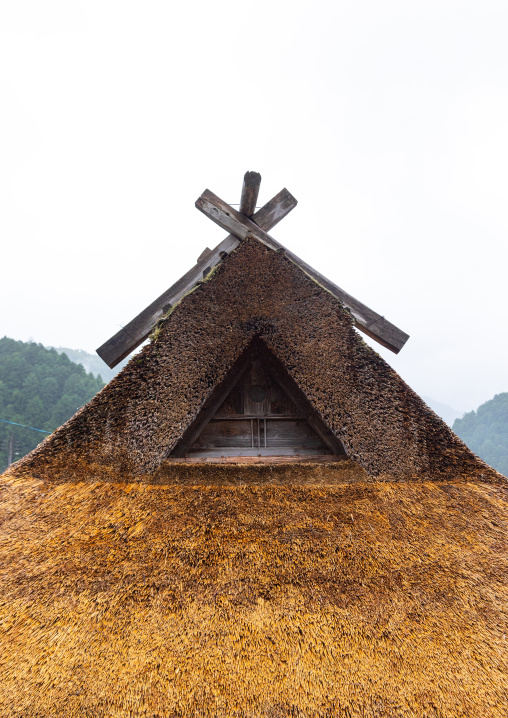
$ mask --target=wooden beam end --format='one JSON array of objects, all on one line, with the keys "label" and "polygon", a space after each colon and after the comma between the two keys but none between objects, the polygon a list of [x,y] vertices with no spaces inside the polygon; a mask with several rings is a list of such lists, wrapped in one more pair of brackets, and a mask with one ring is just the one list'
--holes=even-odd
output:
[{"label": "wooden beam end", "polygon": [[253,171],[247,171],[244,176],[244,186],[250,187],[259,186],[261,181],[261,177],[260,173]]}]

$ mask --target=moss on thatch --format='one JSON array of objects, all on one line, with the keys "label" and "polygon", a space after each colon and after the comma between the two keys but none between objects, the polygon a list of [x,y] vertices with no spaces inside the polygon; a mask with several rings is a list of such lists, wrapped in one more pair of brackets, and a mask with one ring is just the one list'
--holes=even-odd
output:
[{"label": "moss on thatch", "polygon": [[[186,486],[88,481],[57,483],[12,475],[3,477],[0,534],[0,597],[2,632],[0,647],[0,712],[1,718],[55,716],[161,717],[232,716],[239,718],[297,716],[424,718],[479,716],[504,718],[508,701],[508,632],[507,485],[445,482],[377,482],[312,486],[289,484],[259,485],[256,466],[244,467],[242,485],[214,485]],[[322,479],[334,484],[334,473],[324,465]]]}]

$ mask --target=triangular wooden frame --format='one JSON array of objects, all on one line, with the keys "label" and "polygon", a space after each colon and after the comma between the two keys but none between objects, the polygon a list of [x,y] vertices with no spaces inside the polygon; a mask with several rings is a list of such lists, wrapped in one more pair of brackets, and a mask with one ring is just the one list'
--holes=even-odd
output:
[{"label": "triangular wooden frame", "polygon": [[[299,413],[330,451],[331,458],[336,457],[346,457],[347,453],[342,442],[329,428],[300,388],[281,363],[260,338],[256,337],[246,348],[219,385],[215,387],[198,414],[187,428],[174,448],[168,452],[167,458],[171,459],[184,458],[190,449],[221,406],[235,385],[241,378],[251,364],[253,357],[259,357],[267,368],[272,376],[297,409]],[[273,456],[279,455],[274,451]]]}]

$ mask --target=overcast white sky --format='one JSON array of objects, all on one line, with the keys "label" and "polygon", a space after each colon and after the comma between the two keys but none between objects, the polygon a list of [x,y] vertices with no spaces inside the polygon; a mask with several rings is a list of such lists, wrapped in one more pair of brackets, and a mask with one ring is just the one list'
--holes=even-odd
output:
[{"label": "overcast white sky", "polygon": [[214,247],[226,234],[193,207],[196,199],[206,186],[228,202],[238,202],[245,170],[262,172],[261,204],[286,185],[300,204],[272,233],[275,237],[321,272],[412,336],[399,356],[378,350],[416,391],[465,412],[508,388],[507,356],[508,110],[508,2],[485,0],[404,0],[209,2],[4,0],[0,7],[0,136],[1,336],[93,351],[191,267],[205,246]]}]

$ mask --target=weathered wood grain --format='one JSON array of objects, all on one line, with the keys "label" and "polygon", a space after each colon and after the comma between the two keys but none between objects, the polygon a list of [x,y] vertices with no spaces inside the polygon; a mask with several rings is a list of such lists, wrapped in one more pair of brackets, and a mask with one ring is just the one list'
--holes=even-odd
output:
[{"label": "weathered wood grain", "polygon": [[356,327],[395,353],[399,352],[406,342],[409,336],[383,317],[357,300],[311,267],[305,262],[284,247],[253,221],[240,214],[209,190],[205,191],[196,202],[196,207],[221,227],[242,240],[250,236],[255,238],[276,251],[283,251],[288,258],[296,264],[307,274],[341,301],[351,311]]},{"label": "weathered wood grain", "polygon": [[273,450],[277,446],[277,451],[273,451],[275,454],[280,448],[291,448],[296,449],[296,453],[299,453],[299,449],[304,449],[315,448],[317,454],[324,450],[328,453],[333,453],[330,449],[326,447],[322,441],[305,420],[273,420],[267,419],[265,424],[266,430],[266,436],[265,445]]},{"label": "weathered wood grain", "polygon": [[250,218],[251,218],[255,211],[257,201],[261,182],[261,175],[256,172],[247,172],[245,175],[242,189],[240,205],[240,213]]},{"label": "weathered wood grain", "polygon": [[[230,454],[237,455],[237,449],[241,448],[243,456],[249,447],[257,454],[259,449],[268,450],[271,455],[279,452],[279,446],[283,454],[290,453],[330,453],[334,455],[346,453],[344,446],[316,412],[304,394],[281,364],[260,340],[255,340],[238,359],[220,385],[216,386],[198,414],[188,427],[179,441],[167,454],[174,457],[195,456],[195,452],[220,451],[220,455]],[[298,410],[299,416],[280,416],[269,414],[260,417],[257,413],[233,417],[218,418],[217,413],[230,393],[236,386],[256,377],[262,366],[266,372],[266,378],[271,385],[275,379],[280,391],[286,393],[290,403]],[[268,441],[279,441],[271,444],[271,450]],[[226,444],[226,434],[229,438]]]},{"label": "weathered wood grain", "polygon": [[249,419],[242,420],[228,420],[212,421],[207,424],[192,446],[191,451],[202,449],[224,448],[245,447],[250,448],[254,446],[252,439],[252,425],[253,421]]},{"label": "weathered wood grain", "polygon": [[289,455],[242,456],[240,462],[236,456],[216,456],[212,457],[208,456],[187,458],[174,457],[170,457],[164,462],[191,464],[222,463],[226,464],[233,463],[249,464],[258,463],[262,464],[266,463],[270,464],[299,463],[316,463],[321,464],[325,463],[346,461],[347,457],[343,455],[332,455],[328,454],[318,455],[313,454],[299,455]]},{"label": "weathered wood grain", "polygon": [[[208,458],[219,457],[227,458],[224,455],[239,457],[258,456],[272,456],[274,449],[269,447],[253,448],[228,448],[226,451],[224,448],[204,449],[193,449],[188,452],[189,457],[204,457]],[[327,448],[320,449],[312,448],[300,448],[282,447],[276,451],[278,456],[300,456],[321,454],[327,456],[327,460],[330,461],[336,460],[328,452]]]},{"label": "weathered wood grain", "polygon": [[[203,272],[208,268],[212,269],[228,254],[238,246],[239,242],[237,237],[230,235],[212,250],[204,251],[200,256],[196,265],[185,274],[174,284],[124,327],[100,347],[96,350],[99,356],[112,368],[133,351],[148,337],[157,323],[163,318],[167,311],[195,286],[197,282],[203,280]],[[261,229],[268,230],[274,226],[296,206],[297,202],[287,190],[283,189],[251,218]]]},{"label": "weathered wood grain", "polygon": [[276,454],[279,449],[293,449],[296,454],[301,450],[314,448],[316,453],[326,452],[332,453],[313,430],[305,419],[272,419],[268,417],[254,417],[250,419],[246,417],[242,419],[214,419],[208,423],[187,452],[191,454],[198,450],[222,448],[224,455],[236,448],[272,448],[272,453]]},{"label": "weathered wood grain", "polygon": [[259,210],[251,218],[259,227],[266,231],[268,231],[278,224],[285,216],[296,207],[297,201],[285,187]]}]

